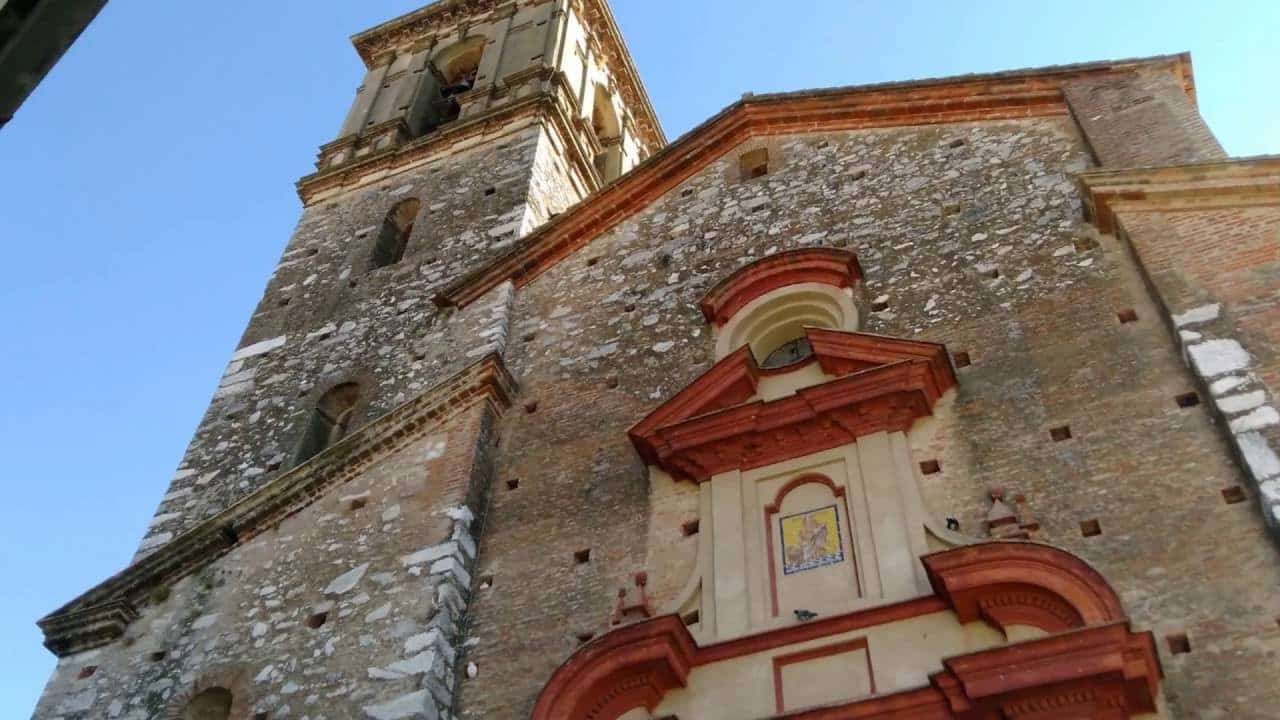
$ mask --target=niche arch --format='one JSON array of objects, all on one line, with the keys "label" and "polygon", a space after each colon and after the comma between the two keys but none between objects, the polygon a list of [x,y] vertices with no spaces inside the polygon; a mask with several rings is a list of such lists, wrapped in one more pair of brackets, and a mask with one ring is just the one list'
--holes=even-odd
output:
[{"label": "niche arch", "polygon": [[[812,352],[804,341],[806,327],[854,332],[860,328],[862,313],[860,309],[862,271],[854,253],[830,248],[812,248],[779,253],[743,267],[719,283],[701,301],[700,308],[715,330],[715,356],[718,361],[747,345],[760,365],[768,369],[807,358]],[[789,346],[795,349],[791,355],[783,354],[777,361],[779,351]]]}]

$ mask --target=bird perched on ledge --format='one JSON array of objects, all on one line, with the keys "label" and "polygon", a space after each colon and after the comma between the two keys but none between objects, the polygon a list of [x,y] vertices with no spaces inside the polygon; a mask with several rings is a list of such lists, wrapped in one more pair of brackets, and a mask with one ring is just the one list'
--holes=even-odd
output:
[{"label": "bird perched on ledge", "polygon": [[805,609],[798,609],[794,611],[796,619],[800,622],[807,622],[817,618],[819,614]]}]

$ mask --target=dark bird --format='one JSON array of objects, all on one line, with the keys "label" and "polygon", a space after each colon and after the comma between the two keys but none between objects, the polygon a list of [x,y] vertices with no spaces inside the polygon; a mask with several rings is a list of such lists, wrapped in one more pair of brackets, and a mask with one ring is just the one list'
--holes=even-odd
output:
[{"label": "dark bird", "polygon": [[793,612],[799,622],[807,622],[818,617],[818,613],[803,609],[798,609]]}]

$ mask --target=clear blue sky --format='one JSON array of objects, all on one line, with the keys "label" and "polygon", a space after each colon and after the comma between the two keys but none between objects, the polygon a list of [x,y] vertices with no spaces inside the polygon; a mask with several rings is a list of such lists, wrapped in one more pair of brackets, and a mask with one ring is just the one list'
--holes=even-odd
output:
[{"label": "clear blue sky", "polygon": [[[347,35],[420,6],[418,0],[234,0],[214,3],[113,0],[0,135],[0,229],[7,269],[0,287],[0,372],[7,385],[0,411],[5,521],[0,527],[0,718],[27,717],[53,665],[33,621],[125,565],[144,530],[300,211],[291,183],[310,170],[318,145],[333,139],[362,73]],[[1280,153],[1280,99],[1274,74],[1280,66],[1280,3],[1234,1],[927,2],[922,0],[614,0],[615,10],[670,138],[674,138],[748,91],[764,92],[931,77],[1192,50],[1202,110],[1232,155]]]}]

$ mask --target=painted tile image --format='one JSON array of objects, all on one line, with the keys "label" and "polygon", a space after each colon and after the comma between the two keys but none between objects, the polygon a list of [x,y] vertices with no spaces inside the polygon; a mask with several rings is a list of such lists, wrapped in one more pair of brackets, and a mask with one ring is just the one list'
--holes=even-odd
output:
[{"label": "painted tile image", "polygon": [[844,561],[838,513],[835,505],[786,517],[780,519],[783,548],[784,575],[789,575],[839,563]]}]

